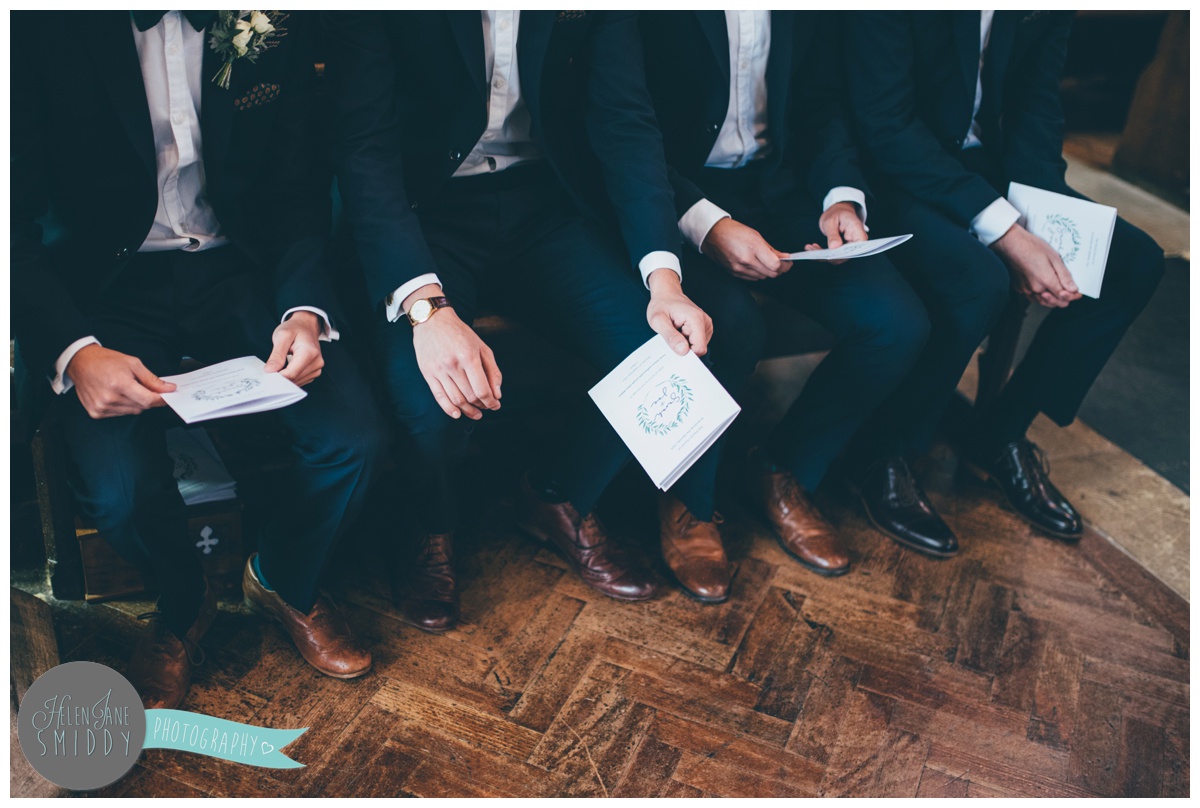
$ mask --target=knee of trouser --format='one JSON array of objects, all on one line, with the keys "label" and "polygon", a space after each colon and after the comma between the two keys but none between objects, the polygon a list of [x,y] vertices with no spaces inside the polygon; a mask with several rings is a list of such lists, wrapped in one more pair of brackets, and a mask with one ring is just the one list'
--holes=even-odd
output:
[{"label": "knee of trouser", "polygon": [[1143,232],[1140,239],[1128,272],[1129,294],[1132,302],[1136,302],[1138,312],[1148,302],[1160,283],[1165,273],[1165,256],[1163,251],[1155,241]]},{"label": "knee of trouser", "polygon": [[719,311],[709,313],[713,320],[713,332],[712,343],[715,355],[724,363],[741,368],[748,372],[752,371],[765,348],[767,329],[765,319],[759,306],[749,294],[727,297]]},{"label": "knee of trouser", "polygon": [[103,467],[78,468],[78,476],[82,482],[76,484],[76,499],[81,511],[103,532],[131,526],[137,514],[153,507],[160,498],[179,495],[174,479],[169,476],[169,467],[153,468],[142,459],[131,454],[113,453],[106,458]]},{"label": "knee of trouser", "polygon": [[906,366],[914,362],[928,340],[930,332],[930,322],[927,312],[915,295],[903,297],[892,295],[881,295],[872,300],[864,300],[853,323],[853,333],[891,364]]},{"label": "knee of trouser", "polygon": [[346,424],[336,437],[337,449],[341,463],[361,468],[369,472],[374,469],[387,454],[391,445],[393,433],[380,412],[373,405],[369,410],[361,409],[348,419]]},{"label": "knee of trouser", "polygon": [[1012,292],[1009,271],[998,259],[977,268],[963,294],[948,303],[949,323],[955,334],[966,340],[977,344],[989,333],[999,320],[1010,300]]}]

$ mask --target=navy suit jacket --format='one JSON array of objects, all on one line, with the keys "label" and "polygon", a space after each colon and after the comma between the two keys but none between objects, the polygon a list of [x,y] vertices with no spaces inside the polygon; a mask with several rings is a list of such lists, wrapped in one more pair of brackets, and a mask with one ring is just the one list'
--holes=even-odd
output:
[{"label": "navy suit jacket", "polygon": [[[767,131],[771,146],[762,172],[762,197],[768,204],[801,188],[819,202],[833,186],[850,186],[867,191],[844,102],[841,62],[837,55],[839,16],[828,12],[772,11],[770,47],[767,70]],[[647,81],[658,115],[675,195],[678,217],[706,195],[696,180],[718,136],[728,107],[731,75],[727,27],[723,11],[641,12]]]},{"label": "navy suit jacket", "polygon": [[[150,115],[128,10],[103,12],[14,12],[12,21],[19,31],[54,31],[52,41],[27,35],[13,39],[12,64],[21,68],[11,87],[11,248],[13,333],[34,382],[51,371],[56,358],[73,342],[93,333],[87,315],[93,301],[128,265],[153,225],[158,200],[156,159]],[[267,274],[278,315],[300,304],[321,307],[334,316],[336,300],[323,263],[329,222],[328,178],[314,170],[318,153],[312,127],[313,47],[317,20],[296,12],[286,21],[287,35],[253,64],[240,59],[234,66],[230,90],[222,89],[209,80],[220,69],[219,57],[205,47],[201,123],[207,197],[224,233]],[[237,103],[262,84],[278,86],[271,102]]]},{"label": "navy suit jacket", "polygon": [[[846,20],[843,40],[852,109],[869,163],[891,186],[937,209],[964,226],[1001,195],[986,178],[963,167],[958,158],[972,119],[980,50],[980,16],[978,11],[920,11],[916,12],[852,12]],[[983,147],[996,168],[993,179],[1003,185],[1012,180],[1067,194],[1062,156],[1063,114],[1058,91],[1073,16],[1071,12],[996,11],[983,72],[983,104],[980,115]]]},{"label": "navy suit jacket", "polygon": [[[481,14],[477,11],[411,11],[400,13],[326,13],[327,72],[333,104],[334,159],[339,186],[373,307],[404,282],[437,269],[413,211],[447,182],[486,129],[488,95]],[[522,11],[517,51],[522,95],[530,114],[533,138],[583,212],[618,223],[633,266],[652,251],[678,252],[680,244],[660,138],[645,85],[636,15],[631,12],[576,12]]]}]

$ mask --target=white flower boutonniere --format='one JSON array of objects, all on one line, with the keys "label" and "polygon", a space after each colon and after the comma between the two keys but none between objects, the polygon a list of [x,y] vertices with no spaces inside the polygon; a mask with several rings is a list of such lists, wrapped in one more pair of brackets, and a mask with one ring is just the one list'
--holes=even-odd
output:
[{"label": "white flower boutonniere", "polygon": [[252,63],[264,52],[277,45],[280,38],[286,35],[286,29],[280,25],[289,15],[276,11],[218,11],[216,20],[211,29],[209,47],[225,59],[223,65],[212,81],[224,89],[229,89],[232,67],[235,60],[243,58]]}]

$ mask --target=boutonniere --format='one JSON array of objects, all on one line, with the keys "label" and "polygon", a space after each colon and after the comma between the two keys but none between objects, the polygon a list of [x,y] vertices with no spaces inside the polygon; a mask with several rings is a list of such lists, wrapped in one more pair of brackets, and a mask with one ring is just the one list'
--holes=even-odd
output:
[{"label": "boutonniere", "polygon": [[279,44],[279,38],[286,36],[286,29],[279,26],[289,15],[276,11],[218,11],[216,23],[212,24],[209,47],[224,58],[223,66],[211,80],[223,89],[229,89],[232,67],[235,60],[243,58],[252,63],[264,52]]}]

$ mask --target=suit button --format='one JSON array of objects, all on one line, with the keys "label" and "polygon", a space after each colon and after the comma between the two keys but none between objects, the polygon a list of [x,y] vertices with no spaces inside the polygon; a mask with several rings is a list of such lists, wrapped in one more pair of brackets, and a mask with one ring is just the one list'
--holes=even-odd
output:
[{"label": "suit button", "polygon": [[125,260],[129,255],[131,251],[127,248],[123,248],[119,250],[116,256],[117,260]]},{"label": "suit button", "polygon": [[462,160],[462,152],[455,150],[451,150],[449,153],[449,159],[456,162]]},{"label": "suit button", "polygon": [[709,132],[715,133],[719,131],[720,125],[716,123],[709,123],[706,127]]},{"label": "suit button", "polygon": [[419,206],[419,202],[413,201],[410,206],[411,210],[417,210]]},{"label": "suit button", "polygon": [[958,147],[962,147],[964,140],[963,138],[956,138],[955,141],[955,145]]}]

